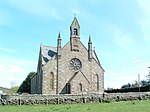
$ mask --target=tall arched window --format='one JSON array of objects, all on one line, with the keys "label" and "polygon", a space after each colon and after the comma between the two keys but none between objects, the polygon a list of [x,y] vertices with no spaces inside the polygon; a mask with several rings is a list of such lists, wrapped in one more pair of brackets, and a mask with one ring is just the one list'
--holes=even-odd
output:
[{"label": "tall arched window", "polygon": [[99,90],[99,76],[100,75],[96,74],[96,78],[97,90]]},{"label": "tall arched window", "polygon": [[50,90],[53,90],[54,88],[54,75],[52,71],[50,74]]},{"label": "tall arched window", "polygon": [[80,92],[82,92],[82,84],[80,82],[79,87]]}]

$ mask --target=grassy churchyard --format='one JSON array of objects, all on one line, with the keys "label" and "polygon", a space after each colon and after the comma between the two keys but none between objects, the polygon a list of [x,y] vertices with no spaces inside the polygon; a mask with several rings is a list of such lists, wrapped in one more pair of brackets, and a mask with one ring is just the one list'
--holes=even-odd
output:
[{"label": "grassy churchyard", "polygon": [[68,104],[50,105],[33,105],[11,106],[0,106],[0,112],[150,112],[150,100],[144,100],[140,101],[130,101],[120,102],[102,103],[95,103],[77,104]]}]

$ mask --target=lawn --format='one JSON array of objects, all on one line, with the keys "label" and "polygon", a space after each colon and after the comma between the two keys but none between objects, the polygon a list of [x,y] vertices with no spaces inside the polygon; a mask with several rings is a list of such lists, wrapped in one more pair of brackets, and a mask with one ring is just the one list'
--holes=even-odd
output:
[{"label": "lawn", "polygon": [[0,106],[0,112],[150,112],[150,100],[141,101],[133,101],[119,102],[103,103],[95,103],[79,104],[70,104],[72,105],[67,104],[51,105],[37,105],[21,106]]}]

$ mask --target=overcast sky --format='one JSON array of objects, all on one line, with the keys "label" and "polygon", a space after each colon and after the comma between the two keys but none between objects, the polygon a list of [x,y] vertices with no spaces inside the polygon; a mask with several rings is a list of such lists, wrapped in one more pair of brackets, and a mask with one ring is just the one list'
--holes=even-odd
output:
[{"label": "overcast sky", "polygon": [[74,17],[74,13],[75,13],[80,25],[81,29],[81,41],[87,48],[88,38],[91,34],[92,41],[95,48],[101,64],[105,70],[105,86],[106,90],[108,87],[119,88],[124,84],[129,83],[127,82],[133,83],[138,77],[139,73],[141,77],[141,80],[147,78],[144,76],[148,75],[148,66],[150,66],[150,10],[149,3],[150,5],[150,0],[0,0],[0,86],[5,87],[9,87],[13,86],[20,85],[26,77],[28,73],[32,71],[36,71],[40,45],[41,43],[45,45],[56,46],[58,34],[60,30],[62,41],[62,45],[64,45],[69,41],[70,37],[69,32],[69,28]]}]

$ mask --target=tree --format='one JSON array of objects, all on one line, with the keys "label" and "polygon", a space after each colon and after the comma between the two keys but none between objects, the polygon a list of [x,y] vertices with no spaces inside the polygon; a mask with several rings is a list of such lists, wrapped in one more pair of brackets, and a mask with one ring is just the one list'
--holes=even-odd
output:
[{"label": "tree", "polygon": [[131,84],[129,83],[127,84],[126,84],[121,87],[122,89],[131,88]]},{"label": "tree", "polygon": [[[149,69],[149,74],[145,77],[147,77],[146,83],[146,87],[148,85],[150,85],[150,71]],[[148,67],[149,68],[150,70],[150,67]]]},{"label": "tree", "polygon": [[141,86],[147,86],[148,84],[149,83],[145,80],[142,80],[141,82]]},{"label": "tree", "polygon": [[23,92],[27,93],[31,93],[30,92],[31,78],[37,73],[34,72],[30,72],[27,76],[27,78],[23,81],[18,90],[18,92],[24,93]]},{"label": "tree", "polygon": [[132,84],[132,88],[140,87],[139,86],[139,85],[138,81],[136,81]]},{"label": "tree", "polygon": [[[150,83],[150,72],[149,70],[149,75],[145,76],[147,77],[148,83]],[[148,68],[150,68],[149,66]]]},{"label": "tree", "polygon": [[19,86],[13,86],[15,87],[11,87],[10,89],[13,93],[17,93],[19,88]]}]

